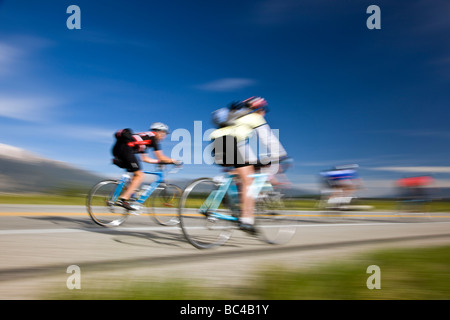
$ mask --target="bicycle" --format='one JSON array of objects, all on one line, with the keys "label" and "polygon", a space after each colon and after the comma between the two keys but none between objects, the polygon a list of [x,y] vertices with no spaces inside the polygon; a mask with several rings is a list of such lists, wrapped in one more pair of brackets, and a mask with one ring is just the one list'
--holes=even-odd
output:
[{"label": "bicycle", "polygon": [[[225,244],[230,238],[233,230],[238,228],[240,210],[238,188],[234,179],[236,175],[227,173],[222,179],[204,178],[194,180],[186,187],[180,199],[179,212],[180,225],[185,238],[190,244],[199,249],[207,249]],[[257,173],[250,176],[254,179],[249,191],[255,199],[255,226],[258,231],[258,237],[270,244],[280,244],[288,242],[294,235],[296,231],[296,220],[284,207],[282,199],[279,193],[274,191],[272,184],[268,180],[269,175],[265,173]]]},{"label": "bicycle", "polygon": [[[178,186],[166,183],[165,178],[166,173],[163,168],[163,164],[159,164],[156,171],[143,171],[147,174],[156,176],[156,180],[147,185],[143,184],[138,192],[135,193],[130,200],[131,205],[135,210],[128,210],[115,204],[119,197],[123,189],[127,187],[131,179],[128,173],[123,174],[121,178],[117,180],[105,180],[98,183],[91,189],[87,197],[87,210],[90,216],[95,223],[104,227],[115,227],[119,226],[125,222],[130,214],[137,215],[148,212],[158,224],[166,226],[172,226],[179,223],[177,215],[178,201],[182,192]],[[170,173],[176,172],[181,167],[177,166]]]}]

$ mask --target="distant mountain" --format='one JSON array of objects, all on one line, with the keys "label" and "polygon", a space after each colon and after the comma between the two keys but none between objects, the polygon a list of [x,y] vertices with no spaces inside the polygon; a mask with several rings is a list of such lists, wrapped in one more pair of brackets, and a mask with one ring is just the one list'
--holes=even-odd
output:
[{"label": "distant mountain", "polygon": [[69,189],[86,190],[94,184],[103,178],[94,174],[62,162],[44,158],[20,148],[4,144],[0,144],[0,192],[48,192]]}]

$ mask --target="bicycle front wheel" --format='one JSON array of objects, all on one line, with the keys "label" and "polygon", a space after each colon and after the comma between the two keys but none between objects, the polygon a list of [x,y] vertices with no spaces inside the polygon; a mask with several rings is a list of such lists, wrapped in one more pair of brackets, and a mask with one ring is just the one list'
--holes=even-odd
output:
[{"label": "bicycle front wheel", "polygon": [[113,196],[119,186],[119,181],[108,180],[107,181],[103,181],[94,186],[89,193],[87,199],[87,209],[89,214],[93,221],[99,225],[106,227],[115,227],[121,225],[128,217],[128,211],[121,207],[115,205],[115,200]]},{"label": "bicycle front wheel", "polygon": [[293,213],[286,209],[281,194],[271,192],[273,193],[262,193],[256,202],[255,211],[255,222],[260,239],[270,244],[283,244],[289,242],[296,233],[296,226],[297,222]]},{"label": "bicycle front wheel", "polygon": [[178,186],[171,184],[164,184],[161,188],[157,188],[154,192],[154,194],[150,197],[149,202],[150,207],[149,208],[151,215],[155,220],[155,221],[161,225],[167,226],[171,226],[175,225],[179,223],[178,212],[179,202],[182,192],[182,191]]},{"label": "bicycle front wheel", "polygon": [[214,193],[220,188],[211,178],[202,178],[194,181],[186,187],[180,200],[179,213],[180,224],[183,233],[188,242],[197,248],[202,249],[210,248],[222,245],[230,238],[233,227],[232,223],[225,219],[215,217],[214,213],[220,212],[225,217],[231,217],[228,210],[226,210],[213,199]]}]

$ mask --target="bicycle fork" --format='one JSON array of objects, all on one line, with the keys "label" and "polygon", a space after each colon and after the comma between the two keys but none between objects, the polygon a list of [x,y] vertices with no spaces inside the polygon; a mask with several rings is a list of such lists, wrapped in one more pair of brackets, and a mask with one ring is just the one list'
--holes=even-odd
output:
[{"label": "bicycle fork", "polygon": [[268,178],[267,174],[256,173],[258,174],[254,174],[250,175],[254,180],[249,188],[247,193],[247,197],[251,197],[256,200],[258,197],[260,193],[263,188],[267,191],[271,191],[274,189],[273,188],[270,183],[266,183]]},{"label": "bicycle fork", "polygon": [[[228,194],[231,205],[233,201],[239,203],[239,201],[234,201],[238,195],[238,191],[236,185],[232,183],[234,178],[230,177],[223,182],[218,189],[213,191],[204,202],[199,209],[199,212],[206,215],[206,214],[211,213],[218,214],[217,211],[224,198],[226,194]],[[254,174],[250,176],[255,179],[247,191],[247,195],[256,200],[259,194],[260,194],[261,190],[266,189],[269,191],[273,190],[272,186],[266,184],[268,178],[268,174]],[[230,220],[234,220],[238,217],[230,217]]]}]

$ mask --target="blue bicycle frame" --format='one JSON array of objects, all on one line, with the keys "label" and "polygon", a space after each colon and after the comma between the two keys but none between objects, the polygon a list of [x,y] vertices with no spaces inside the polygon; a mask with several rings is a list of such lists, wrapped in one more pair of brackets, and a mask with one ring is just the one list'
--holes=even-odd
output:
[{"label": "blue bicycle frame", "polygon": [[[156,171],[144,171],[145,175],[146,174],[156,175],[156,180],[146,187],[144,192],[140,195],[138,199],[135,200],[137,203],[142,204],[147,200],[154,191],[164,180],[164,170],[160,169],[162,170]],[[115,202],[119,197],[124,187],[131,179],[130,175],[127,173],[123,175],[119,181],[117,187],[115,190],[111,200]]]},{"label": "blue bicycle frame", "polygon": [[[208,197],[202,205],[199,210],[203,214],[207,214],[212,217],[223,220],[232,221],[238,221],[239,217],[223,214],[217,211],[224,198],[226,193],[228,195],[228,199],[235,203],[239,203],[238,196],[238,192],[237,187],[234,181],[235,174],[228,176],[222,183],[218,190],[213,191]],[[273,189],[272,184],[266,184],[268,178],[268,174],[263,173],[259,173],[250,175],[254,180],[248,192],[255,200],[262,190],[272,191]]]}]

